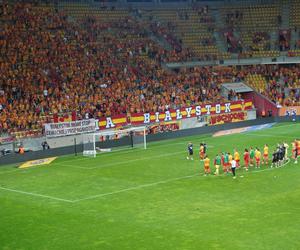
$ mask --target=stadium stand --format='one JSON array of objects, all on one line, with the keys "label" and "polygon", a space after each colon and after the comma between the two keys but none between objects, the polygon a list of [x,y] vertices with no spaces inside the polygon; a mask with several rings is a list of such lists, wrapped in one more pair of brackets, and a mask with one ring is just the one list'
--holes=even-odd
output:
[{"label": "stadium stand", "polygon": [[[280,29],[280,8],[278,4],[258,5],[249,6],[244,4],[233,7],[222,7],[218,10],[225,25],[221,28],[210,8],[206,6],[198,7],[192,6],[182,9],[167,9],[139,10],[112,7],[94,8],[87,4],[81,3],[66,2],[59,5],[22,3],[8,4],[3,2],[2,7],[0,39],[1,52],[0,63],[1,82],[0,95],[0,133],[14,133],[20,137],[27,135],[37,135],[42,132],[42,124],[56,120],[80,119],[91,117],[99,117],[143,111],[158,111],[181,106],[204,102],[213,102],[223,100],[219,92],[220,83],[244,80],[256,90],[279,105],[292,105],[299,104],[299,94],[297,89],[299,82],[299,67],[261,66],[241,67],[238,71],[236,67],[197,67],[172,71],[163,66],[167,62],[180,62],[198,60],[217,60],[230,58],[238,53],[240,58],[259,57],[275,57],[280,54],[279,46],[288,51],[289,56],[299,56],[298,44],[293,51],[290,47],[291,33],[285,29]],[[296,32],[300,24],[296,13],[300,6],[296,0],[292,5],[290,23]],[[217,45],[217,32],[224,35],[229,51],[222,51]],[[286,40],[278,41],[278,51],[271,36],[276,31],[284,36]]]},{"label": "stadium stand", "polygon": [[[19,3],[9,7],[4,17],[11,21],[5,24],[1,36],[2,51],[1,72],[3,81],[1,93],[1,132],[11,132],[41,130],[43,123],[48,122],[57,114],[67,114],[75,110],[77,119],[92,117],[98,117],[131,112],[163,110],[167,107],[205,101],[214,101],[220,98],[217,83],[206,80],[211,79],[209,71],[205,69],[200,69],[185,71],[175,74],[160,67],[159,60],[169,56],[166,51],[147,37],[140,25],[128,17],[116,22],[110,21],[106,23],[99,22],[92,17],[88,16],[77,22],[70,22],[67,15],[50,7],[36,7],[30,4],[23,4]],[[85,9],[75,8],[80,17],[85,16]]]},{"label": "stadium stand", "polygon": [[190,56],[203,60],[222,59],[229,58],[230,55],[221,51],[217,48],[215,39],[213,35],[215,27],[215,22],[214,18],[210,15],[208,7],[196,8],[197,7],[193,8],[166,10],[164,9],[152,11],[147,15],[157,20],[162,24],[167,23],[172,23],[173,29],[173,37],[177,37],[176,38],[184,48],[190,48],[193,52]]},{"label": "stadium stand", "polygon": [[264,66],[260,66],[255,69],[252,66],[250,71],[248,67],[248,72],[250,72],[245,79],[246,82],[259,92],[269,98],[272,102],[276,103],[278,107],[285,106],[296,106],[300,104],[300,93],[299,91],[300,83],[299,79],[300,75],[300,69],[298,65],[294,66],[265,65]]},{"label": "stadium stand", "polygon": [[278,56],[280,52],[270,49],[276,45],[271,42],[271,34],[277,31],[279,26],[278,18],[280,17],[279,6],[275,4],[261,5],[243,5],[245,4],[234,7],[223,7],[219,9],[224,23],[226,24],[224,34],[225,39],[228,45],[229,51],[240,54],[240,58],[259,57],[271,57]]}]

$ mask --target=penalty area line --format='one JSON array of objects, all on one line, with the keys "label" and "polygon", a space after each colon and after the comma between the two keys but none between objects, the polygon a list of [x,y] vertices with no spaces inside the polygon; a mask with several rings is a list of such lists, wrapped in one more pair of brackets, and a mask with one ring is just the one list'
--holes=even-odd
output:
[{"label": "penalty area line", "polygon": [[56,197],[52,196],[44,195],[36,193],[28,192],[20,190],[12,189],[13,188],[8,188],[0,186],[0,190],[1,190],[17,193],[29,196],[40,197],[49,199],[59,201],[70,203],[73,203],[74,201],[66,199]]},{"label": "penalty area line", "polygon": [[[73,200],[74,203],[80,202],[82,201],[95,199],[113,195],[139,189],[145,188],[162,184],[170,183],[179,180],[192,178],[197,176],[200,177],[205,177],[201,175],[204,173],[199,172],[199,173],[192,175],[185,176],[174,178],[169,179],[152,183],[145,184],[137,186],[135,186],[111,192],[90,196],[84,198]],[[267,168],[269,169],[256,170],[248,172],[244,171],[243,172],[247,174],[256,173],[278,169],[276,168]],[[287,159],[289,160],[280,167],[283,167],[289,163],[290,163],[290,159]]]},{"label": "penalty area line", "polygon": [[179,151],[170,153],[161,154],[150,156],[140,158],[124,161],[114,162],[101,165],[98,163],[99,166],[89,167],[83,167],[75,165],[65,164],[63,162],[59,163],[52,163],[58,166],[62,166],[75,168],[91,170],[96,169],[100,169],[108,167],[112,167],[126,164],[134,162],[142,161],[146,160],[150,160],[154,159],[163,158],[169,156],[177,155],[181,153],[185,154],[183,150]]}]

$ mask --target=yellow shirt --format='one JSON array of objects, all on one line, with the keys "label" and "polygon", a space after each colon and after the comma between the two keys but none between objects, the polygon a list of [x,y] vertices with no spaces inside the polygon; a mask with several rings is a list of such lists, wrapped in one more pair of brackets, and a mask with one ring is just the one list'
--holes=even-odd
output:
[{"label": "yellow shirt", "polygon": [[240,160],[240,156],[238,152],[235,152],[234,155],[234,159],[236,160]]},{"label": "yellow shirt", "polygon": [[261,158],[261,152],[257,150],[256,152],[255,150],[255,157],[257,158]]},{"label": "yellow shirt", "polygon": [[204,165],[205,167],[209,167],[210,163],[210,159],[209,158],[205,158],[204,161]]},{"label": "yellow shirt", "polygon": [[266,145],[264,148],[264,155],[268,155],[268,147]]}]

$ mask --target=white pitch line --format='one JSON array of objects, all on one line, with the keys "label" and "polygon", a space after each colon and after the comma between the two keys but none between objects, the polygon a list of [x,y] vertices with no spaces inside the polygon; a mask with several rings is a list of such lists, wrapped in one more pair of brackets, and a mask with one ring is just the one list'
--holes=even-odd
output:
[{"label": "white pitch line", "polygon": [[[159,145],[162,141],[158,142],[150,142],[149,144],[150,146],[153,145],[153,147],[148,148],[147,151],[152,151],[160,147],[169,147],[173,145],[181,145],[179,144],[187,145],[187,142],[181,142],[173,143],[171,142],[178,139],[178,138],[176,139],[170,139],[163,141],[163,142],[163,144]],[[133,151],[128,149],[128,150],[123,151],[123,150],[116,151],[112,151],[112,154],[110,153],[105,153],[97,154],[101,157],[106,156],[110,156],[113,154],[116,155],[120,155],[130,153],[136,153],[136,151],[134,149]],[[58,164],[68,162],[76,162],[88,159],[86,158],[81,158],[77,159],[73,159],[62,161],[61,161],[58,163],[52,163]],[[212,139],[212,136],[206,136],[208,137],[203,137],[196,140],[199,140]],[[209,147],[213,147],[215,146],[210,146],[209,144]],[[94,159],[96,158],[92,158],[90,159]],[[159,144],[157,145],[155,144]]]},{"label": "white pitch line", "polygon": [[271,167],[264,169],[247,172],[250,173],[259,173],[260,172],[273,170],[283,167],[289,163],[290,163],[290,159],[288,159],[288,161],[279,167],[275,168],[277,167]]},{"label": "white pitch line", "polygon": [[[0,185],[0,189],[3,190],[22,194],[50,199],[53,200],[61,201],[69,203],[76,203],[81,201],[94,199],[121,193],[144,188],[172,182],[179,180],[191,178],[196,177],[194,176],[205,177],[200,175],[202,174],[200,173],[198,174],[197,174],[185,176],[174,178],[169,179],[152,183],[145,184],[128,188],[123,189],[115,191],[91,196],[80,199],[72,200],[65,199],[52,196],[45,195],[34,193],[18,190],[9,188],[1,187]],[[265,171],[274,170],[278,168],[269,168],[267,169],[258,170],[247,172],[246,171],[247,174],[252,173],[257,173]],[[291,159],[287,159],[289,160],[280,167],[282,167],[289,163]]]},{"label": "white pitch line", "polygon": [[31,196],[46,198],[48,199],[60,201],[71,203],[75,202],[74,201],[66,199],[59,198],[51,196],[45,195],[34,193],[24,191],[8,188],[7,188],[0,186],[0,189],[3,190],[17,193],[22,194],[28,195]]},{"label": "white pitch line", "polygon": [[[187,144],[182,142],[174,143],[171,142],[177,139],[166,139],[168,140],[164,140],[162,145],[155,145],[160,143],[162,142],[151,142],[149,143],[150,147],[152,145],[155,147],[147,149],[149,151],[153,149],[155,149],[159,147],[166,147],[171,145],[180,144]],[[258,136],[255,134],[248,134],[252,132],[262,131],[260,130],[276,129],[284,127],[296,126],[296,124],[288,124],[286,125],[285,125],[274,127],[267,128],[255,131],[248,132],[246,133],[242,133],[242,134],[254,136]],[[74,159],[58,162],[60,163],[57,163],[53,162],[56,164],[61,164],[69,162],[76,162],[84,160],[86,160],[86,158],[81,158],[79,159]],[[115,154],[131,153],[136,151],[134,151],[126,150],[126,152],[122,151],[116,152],[112,152]],[[207,136],[202,138],[196,139],[199,140],[211,139],[214,137],[210,136]],[[110,154],[102,154],[102,156],[108,155],[112,155]],[[80,168],[84,168],[82,167],[77,167]],[[262,135],[257,135],[260,136]],[[189,137],[191,137],[190,135]]]},{"label": "white pitch line", "polygon": [[[123,189],[111,192],[105,193],[100,194],[87,197],[81,199],[77,199],[72,202],[75,202],[76,203],[81,201],[94,199],[121,193],[130,191],[140,189],[147,187],[154,186],[167,183],[172,182],[183,179],[191,178],[196,176],[205,178],[205,177],[201,175],[204,173],[198,173],[200,174],[191,175],[180,177],[169,179],[162,181],[151,183],[141,185],[133,187]],[[276,168],[267,168],[269,169],[256,170],[248,172],[244,172],[248,174],[253,173],[257,173],[272,170],[278,169]],[[290,162],[290,159],[287,159],[289,160],[280,167],[282,167],[286,165]]]},{"label": "white pitch line", "polygon": [[116,191],[105,193],[100,194],[87,197],[80,199],[75,200],[72,202],[79,202],[81,201],[93,199],[107,196],[117,194],[134,190],[141,189],[147,187],[156,186],[156,185],[168,183],[173,182],[179,180],[190,178],[197,176],[199,174],[194,174],[196,175],[191,175],[174,178],[156,182],[152,183],[145,184],[128,188],[123,189]]},{"label": "white pitch line", "polygon": [[[133,162],[136,162],[144,160],[150,160],[156,158],[162,158],[168,156],[176,155],[185,151],[182,150],[180,151],[170,153],[157,155],[140,158],[124,161],[117,162],[101,165],[94,167],[83,167],[75,165],[64,164],[64,162],[71,162],[76,161],[76,160],[53,163],[60,166],[70,167],[72,168],[85,169],[91,170],[95,169],[98,169],[115,166],[121,165]],[[209,148],[214,148],[214,146],[212,145],[208,145]],[[227,144],[218,144],[219,146],[222,145],[227,146]],[[256,136],[258,135],[253,134],[252,136]],[[180,144],[182,143],[178,143],[176,144]],[[183,143],[181,144],[185,144],[187,143]],[[246,134],[244,135],[249,135],[247,134]],[[83,160],[81,159],[80,159],[78,160]],[[86,160],[85,158],[84,160]]]}]

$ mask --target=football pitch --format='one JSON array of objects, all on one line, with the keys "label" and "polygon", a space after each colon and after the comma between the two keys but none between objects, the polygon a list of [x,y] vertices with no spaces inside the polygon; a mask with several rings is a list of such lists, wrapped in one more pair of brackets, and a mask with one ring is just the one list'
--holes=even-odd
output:
[{"label": "football pitch", "polygon": [[[262,150],[265,143],[269,145],[270,155],[278,142],[286,141],[289,145],[289,156],[291,152],[291,143],[296,137],[300,137],[300,123],[280,123],[269,129],[219,137],[213,137],[209,134],[148,143],[148,149],[135,149],[98,154],[96,158],[88,158],[81,156],[66,156],[57,158],[52,164],[25,169],[18,169],[13,166],[0,167],[0,249],[99,249],[103,250],[148,249],[160,250],[193,249],[300,249],[300,161],[297,165],[291,160],[283,167],[276,169],[264,166],[260,169],[251,168],[248,172],[242,169],[237,170],[237,179],[233,179],[231,175],[209,176],[203,176],[203,163],[199,161],[198,150],[200,142],[205,141],[208,146],[208,155],[212,162],[217,152],[226,151],[233,153],[233,149],[237,148],[242,157],[245,148],[258,146]],[[194,161],[187,160],[187,144],[190,140],[194,145]]]}]

